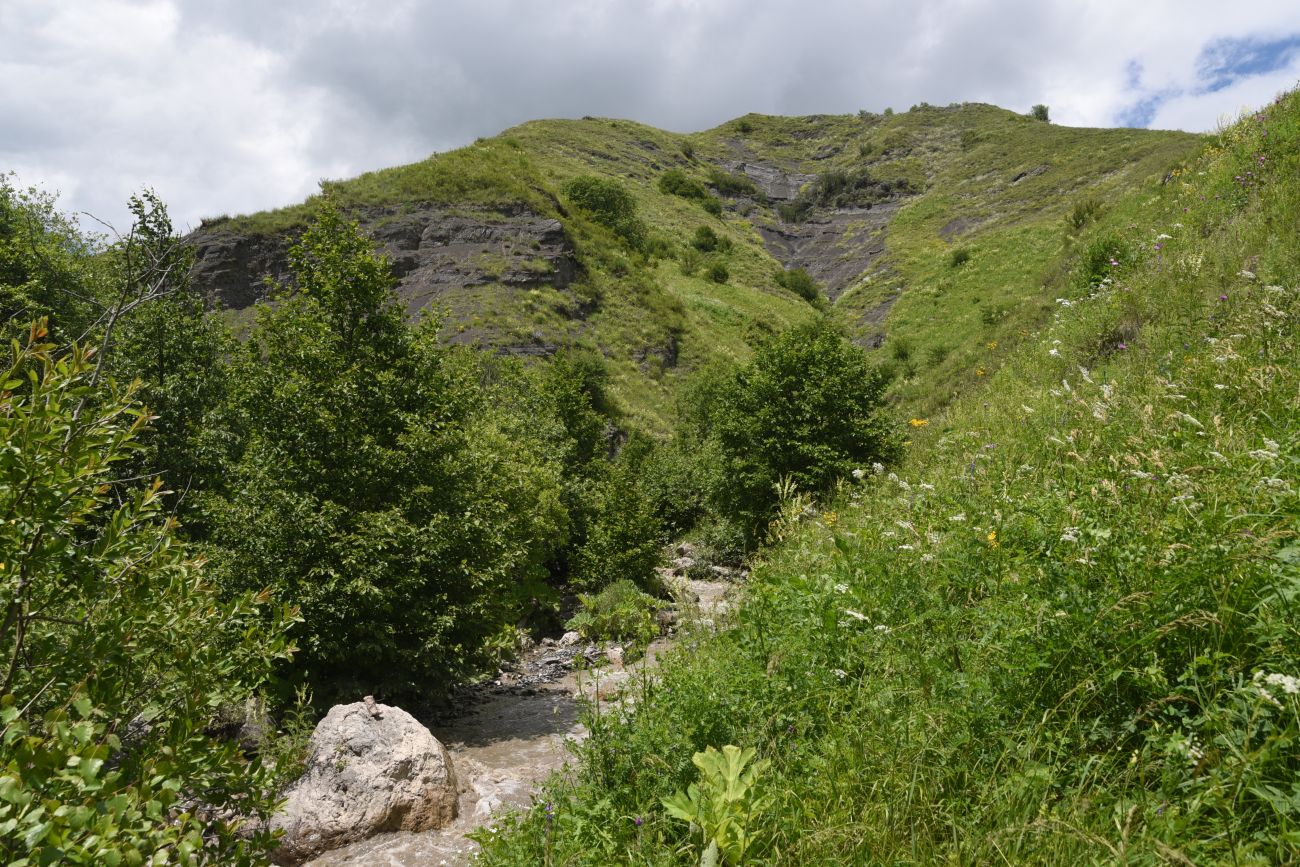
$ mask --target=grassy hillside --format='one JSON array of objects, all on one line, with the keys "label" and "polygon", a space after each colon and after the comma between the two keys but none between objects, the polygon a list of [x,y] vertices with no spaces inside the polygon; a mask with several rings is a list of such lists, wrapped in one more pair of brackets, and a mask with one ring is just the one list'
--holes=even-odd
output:
[{"label": "grassy hillside", "polygon": [[[936,416],[916,416],[911,457],[898,474],[871,471],[820,513],[790,501],[730,630],[697,636],[630,707],[606,706],[593,713],[576,780],[558,781],[515,827],[487,841],[486,864],[698,864],[706,839],[666,810],[661,799],[700,779],[692,754],[729,743],[754,748],[770,765],[759,776],[763,800],[740,797],[727,838],[745,830],[756,862],[791,864],[1011,863],[1242,864],[1295,863],[1300,859],[1300,410],[1300,339],[1300,95],[1293,93],[1215,137],[1200,153],[1121,194],[1116,174],[1103,172],[1024,199],[1019,185],[912,203],[890,236],[912,239],[890,249],[894,278],[914,280],[891,313],[915,351],[951,340],[955,366],[936,363],[899,386],[899,397],[917,407],[944,402],[919,392],[923,384],[970,382],[963,368],[982,364],[981,387]],[[945,272],[934,230],[965,213],[991,222],[967,236],[971,260]],[[1007,305],[1005,331],[982,332],[953,301],[979,291],[982,302]],[[1101,165],[1108,144],[1103,135],[1041,127],[1034,133],[1080,143]],[[1100,199],[1099,218],[1062,229],[1076,196]],[[997,153],[1000,141],[991,134],[964,154]],[[873,118],[862,134],[879,134],[890,122]]]},{"label": "grassy hillside", "polygon": [[[488,347],[523,340],[597,348],[609,359],[616,402],[634,425],[664,431],[670,424],[676,385],[683,375],[714,359],[746,360],[757,341],[815,316],[816,308],[777,281],[782,264],[765,244],[759,230],[782,229],[781,200],[761,195],[744,173],[773,172],[792,179],[792,195],[822,174],[857,172],[903,191],[884,204],[901,207],[888,226],[857,238],[850,223],[840,244],[847,261],[871,264],[834,292],[843,322],[867,344],[886,343],[882,356],[899,374],[893,393],[907,412],[926,413],[994,368],[1005,349],[1047,318],[1060,278],[1058,258],[1070,249],[1061,216],[1079,201],[1109,198],[1169,169],[1198,142],[1184,133],[1056,128],[988,105],[920,107],[904,114],[792,118],[747,116],[706,132],[684,136],[621,120],[535,121],[422,162],[323,184],[323,191],[346,210],[383,209],[392,213],[431,203],[472,215],[520,208],[561,220],[579,258],[581,295],[596,303],[580,322],[544,286],[524,295],[491,283],[467,289],[449,303],[448,335],[485,332]],[[615,178],[633,195],[651,241],[644,252],[631,251],[583,217],[562,194],[565,183],[581,174]],[[208,221],[208,227],[246,236],[294,232],[307,222],[312,201],[278,211]],[[672,169],[701,184],[702,200],[665,193],[657,182]],[[700,226],[712,229],[729,249],[700,255],[689,243]],[[720,262],[728,272],[725,280],[709,279],[708,268]],[[813,207],[806,220],[814,224],[833,208]],[[863,253],[863,244],[881,242],[884,256]],[[959,266],[949,264],[956,248],[969,258]]]}]

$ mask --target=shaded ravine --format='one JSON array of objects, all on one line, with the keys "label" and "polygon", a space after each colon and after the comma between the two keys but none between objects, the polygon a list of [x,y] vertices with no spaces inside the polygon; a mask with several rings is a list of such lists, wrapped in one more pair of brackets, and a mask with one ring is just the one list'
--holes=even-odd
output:
[{"label": "shaded ravine", "polygon": [[[495,681],[467,693],[460,710],[450,718],[429,723],[429,728],[449,752],[460,788],[458,819],[451,825],[438,831],[386,833],[324,854],[309,863],[315,867],[342,865],[375,865],[379,867],[426,867],[430,865],[469,865],[479,846],[467,836],[507,810],[527,808],[543,782],[555,772],[564,770],[574,758],[569,745],[588,736],[580,720],[580,701],[606,702],[635,700],[639,685],[652,676],[659,659],[678,642],[676,634],[654,640],[643,659],[628,665],[622,664],[619,648],[583,644],[566,646],[548,638]],[[710,628],[725,612],[736,584],[723,580],[690,580],[664,572],[678,599],[679,629]]]}]

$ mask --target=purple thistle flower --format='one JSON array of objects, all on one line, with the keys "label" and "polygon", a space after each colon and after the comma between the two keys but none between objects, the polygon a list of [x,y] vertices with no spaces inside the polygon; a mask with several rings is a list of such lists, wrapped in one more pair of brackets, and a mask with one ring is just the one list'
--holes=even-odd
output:
[{"label": "purple thistle flower", "polygon": [[1226,294],[1221,294],[1218,300],[1221,302],[1225,302],[1229,300],[1229,296]]}]

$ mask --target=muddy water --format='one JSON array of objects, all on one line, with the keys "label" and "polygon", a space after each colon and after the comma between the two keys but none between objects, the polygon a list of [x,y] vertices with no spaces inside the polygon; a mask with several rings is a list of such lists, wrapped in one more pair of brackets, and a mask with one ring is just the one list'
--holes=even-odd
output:
[{"label": "muddy water", "polygon": [[[325,854],[309,863],[315,867],[343,865],[374,865],[378,867],[431,867],[470,864],[478,847],[467,835],[503,811],[528,807],[541,783],[554,772],[564,770],[572,759],[570,745],[588,736],[579,719],[579,698],[600,702],[635,699],[638,684],[651,675],[661,655],[675,644],[675,638],[661,638],[652,644],[643,660],[624,667],[616,650],[610,654],[592,646],[578,649],[576,671],[565,665],[557,677],[557,660],[576,656],[549,643],[528,653],[516,669],[471,695],[471,703],[453,718],[428,725],[432,733],[448,748],[461,790],[458,819],[449,827],[432,832],[383,834]],[[724,613],[733,584],[721,581],[690,581],[683,587],[686,604],[678,609],[683,622],[710,623]]]}]

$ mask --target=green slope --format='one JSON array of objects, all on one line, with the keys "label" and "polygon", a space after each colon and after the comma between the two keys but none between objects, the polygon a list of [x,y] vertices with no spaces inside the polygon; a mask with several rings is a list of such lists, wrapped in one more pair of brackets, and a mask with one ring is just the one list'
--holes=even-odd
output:
[{"label": "green slope", "polygon": [[[986,370],[985,387],[954,402],[942,418],[916,420],[913,454],[897,475],[870,472],[820,515],[791,502],[730,630],[700,637],[663,667],[663,679],[631,708],[602,707],[574,779],[557,782],[514,829],[489,841],[485,863],[698,864],[704,840],[666,812],[660,800],[697,779],[692,753],[730,743],[753,747],[773,764],[764,774],[766,807],[743,822],[762,864],[1294,864],[1300,856],[1300,409],[1300,94],[1293,93],[1215,137],[1198,156],[1117,198],[1076,240],[1064,267],[1045,254],[1060,296],[1043,328]],[[1069,202],[1044,201],[1058,217]],[[972,261],[994,252],[986,239]]]},{"label": "green slope", "polygon": [[[551,345],[575,343],[600,350],[609,361],[617,404],[631,424],[662,432],[670,425],[676,383],[692,370],[717,358],[744,360],[757,340],[818,314],[815,308],[777,282],[780,266],[759,232],[786,228],[777,211],[783,201],[735,189],[728,195],[708,188],[724,208],[715,217],[693,200],[663,193],[656,184],[665,171],[676,169],[707,186],[722,172],[775,172],[804,181],[829,172],[868,172],[873,180],[906,188],[907,194],[876,197],[874,214],[890,215],[869,231],[844,217],[814,258],[840,257],[850,276],[830,289],[838,316],[868,345],[886,344],[881,360],[897,368],[894,395],[907,412],[926,413],[997,366],[992,341],[1001,353],[1048,317],[1060,270],[1055,260],[1069,249],[1061,218],[1077,199],[1111,197],[1165,171],[1199,141],[1182,133],[1061,128],[982,104],[943,108],[919,107],[905,114],[792,118],[748,116],[706,132],[683,136],[622,120],[535,121],[425,161],[323,184],[323,192],[354,213],[398,213],[429,204],[472,216],[524,209],[561,220],[579,263],[580,319],[544,284],[525,294],[487,280],[447,301],[447,335],[503,347],[529,340]],[[634,196],[652,240],[649,254],[629,251],[567,203],[561,191],[566,181],[583,174],[616,178]],[[249,236],[293,235],[312,213],[311,202],[277,211],[205,222],[205,232]],[[689,251],[691,236],[704,225],[732,243],[730,251],[699,257]],[[949,247],[968,248],[971,258],[958,269],[948,266]],[[706,267],[722,261],[730,275],[723,284],[705,278]],[[813,208],[804,225],[817,225],[833,208]],[[681,259],[702,258],[705,267],[686,275]]]}]

